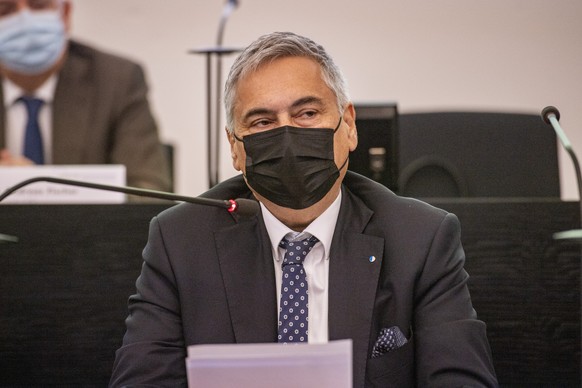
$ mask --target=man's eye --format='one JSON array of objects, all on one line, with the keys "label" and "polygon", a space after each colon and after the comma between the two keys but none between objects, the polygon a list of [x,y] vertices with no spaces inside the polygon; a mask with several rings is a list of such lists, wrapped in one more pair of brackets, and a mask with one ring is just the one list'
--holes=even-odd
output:
[{"label": "man's eye", "polygon": [[268,126],[271,125],[271,122],[272,121],[264,119],[266,120],[260,120],[256,121],[251,124],[251,127],[263,128]]},{"label": "man's eye", "polygon": [[306,118],[310,118],[314,117],[317,113],[316,111],[306,111],[302,113],[301,116]]}]

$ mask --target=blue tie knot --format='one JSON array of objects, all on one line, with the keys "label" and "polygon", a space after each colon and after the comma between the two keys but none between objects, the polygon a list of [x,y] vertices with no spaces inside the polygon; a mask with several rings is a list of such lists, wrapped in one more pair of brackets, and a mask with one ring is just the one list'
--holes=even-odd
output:
[{"label": "blue tie knot", "polygon": [[313,247],[319,240],[314,236],[301,240],[295,241],[291,241],[286,238],[283,238],[280,243],[279,246],[285,249],[286,253],[282,265],[284,267],[288,265],[301,265],[306,257]]},{"label": "blue tie knot", "polygon": [[44,101],[40,99],[35,97],[27,96],[23,96],[19,99],[24,102],[26,106],[29,117],[32,117],[36,119],[38,118],[38,113]]}]

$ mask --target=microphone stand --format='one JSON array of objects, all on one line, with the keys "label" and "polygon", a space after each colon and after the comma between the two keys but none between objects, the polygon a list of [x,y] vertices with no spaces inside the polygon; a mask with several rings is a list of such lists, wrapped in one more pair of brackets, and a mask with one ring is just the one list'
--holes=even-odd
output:
[{"label": "microphone stand", "polygon": [[227,210],[231,213],[239,213],[239,215],[246,216],[256,214],[259,208],[257,202],[253,200],[241,198],[225,200],[221,200],[201,197],[189,197],[176,194],[153,190],[122,186],[114,186],[94,183],[74,180],[51,177],[37,177],[28,179],[8,188],[0,196],[0,202],[19,189],[29,184],[42,181],[60,184],[117,192],[145,197],[162,199],[192,203],[223,208]]},{"label": "microphone stand", "polygon": [[[548,106],[542,110],[542,117],[543,121],[551,125],[556,133],[563,147],[567,152],[572,160],[576,173],[579,198],[580,218],[580,222],[582,226],[582,176],[579,163],[576,155],[568,138],[559,123],[560,115],[558,109],[553,106]],[[556,240],[570,240],[582,243],[582,229],[574,229],[570,230],[554,233],[552,237]],[[580,289],[580,300],[582,304],[582,255],[581,254],[580,267],[580,281],[579,285]],[[581,344],[582,349],[582,314],[581,316],[580,324]],[[582,379],[582,358],[581,360],[580,369],[581,377]],[[581,306],[581,315],[582,313],[582,305]]]},{"label": "microphone stand", "polygon": [[[582,225],[582,176],[580,166],[576,155],[573,149],[570,141],[561,127],[559,123],[560,115],[559,111],[554,106],[548,106],[542,110],[542,117],[543,121],[551,125],[559,138],[560,142],[569,155],[573,163],[575,169],[576,175],[580,206],[579,205],[580,215],[580,221]],[[582,229],[575,229],[566,231],[554,233],[554,239],[563,240],[574,240],[582,242]]]},{"label": "microphone stand", "polygon": [[[123,186],[114,186],[74,180],[51,177],[35,177],[23,181],[5,190],[0,196],[0,202],[10,195],[26,185],[37,182],[47,182],[88,188],[100,190],[117,192],[151,198],[155,198],[203,205],[217,207],[225,209],[231,214],[235,213],[241,217],[249,217],[259,213],[259,207],[258,202],[250,199],[241,198],[224,200],[200,197],[191,197],[160,191]],[[0,233],[0,244],[7,243],[16,243],[19,241],[18,237]]]},{"label": "microphone stand", "polygon": [[[222,82],[222,56],[232,54],[243,50],[235,48],[226,48],[222,46],[224,31],[228,18],[238,5],[238,0],[227,0],[220,19],[217,37],[216,46],[208,48],[190,50],[189,52],[195,54],[202,54],[206,56],[206,74],[207,104],[207,148],[208,180],[209,188],[211,188],[219,182],[220,129],[221,113],[220,105]],[[215,57],[216,66],[215,71],[215,89],[213,94],[212,87],[212,59]],[[214,126],[213,123],[213,115],[214,117]]]}]

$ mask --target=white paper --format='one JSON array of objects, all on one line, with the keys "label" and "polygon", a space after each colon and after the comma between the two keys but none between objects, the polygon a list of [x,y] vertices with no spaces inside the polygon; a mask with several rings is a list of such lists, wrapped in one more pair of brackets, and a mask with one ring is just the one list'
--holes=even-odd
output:
[{"label": "white paper", "polygon": [[201,387],[210,388],[274,388],[348,388],[352,387],[352,340],[331,341],[326,344],[280,344],[276,343],[258,344],[225,344],[189,346],[186,363],[189,388]]},{"label": "white paper", "polygon": [[[20,166],[0,167],[0,193],[4,193],[6,189],[26,180],[38,177],[50,177],[123,187],[126,183],[126,168],[122,165],[43,165],[41,166]],[[17,190],[4,199],[0,204],[116,204],[125,202],[126,194],[54,183],[42,182],[34,182]]]}]

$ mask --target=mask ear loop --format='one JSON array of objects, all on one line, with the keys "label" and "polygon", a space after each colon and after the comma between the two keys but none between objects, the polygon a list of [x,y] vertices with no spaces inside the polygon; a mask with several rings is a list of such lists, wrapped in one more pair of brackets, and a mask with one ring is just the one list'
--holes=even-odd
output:
[{"label": "mask ear loop", "polygon": [[[346,158],[342,164],[338,169],[336,166],[338,173],[342,171],[343,169],[347,164],[349,160],[349,152]],[[334,135],[338,129],[341,123],[342,119],[341,116],[337,126],[334,131]],[[334,163],[335,165],[335,162]]]},{"label": "mask ear loop", "polygon": [[346,165],[349,159],[349,152],[348,155],[343,163],[339,168],[338,171],[341,171]]},{"label": "mask ear loop", "polygon": [[[349,159],[349,152],[348,155],[343,163],[338,169],[338,171],[341,171],[346,165]],[[333,132],[335,134],[341,124],[342,120],[342,116],[340,116],[338,123],[336,127]]]},{"label": "mask ear loop", "polygon": [[[235,133],[233,129],[232,134],[232,135],[235,139],[236,140],[244,144],[244,143],[243,139],[238,137]],[[246,181],[247,178],[245,173],[242,173],[242,174]]]},{"label": "mask ear loop", "polygon": [[334,135],[336,133],[339,128],[340,124],[341,126],[342,118],[342,117],[341,114],[337,125],[333,131]]},{"label": "mask ear loop", "polygon": [[235,133],[233,129],[232,134],[232,136],[238,141],[242,143],[244,143],[243,139],[238,137]]}]

